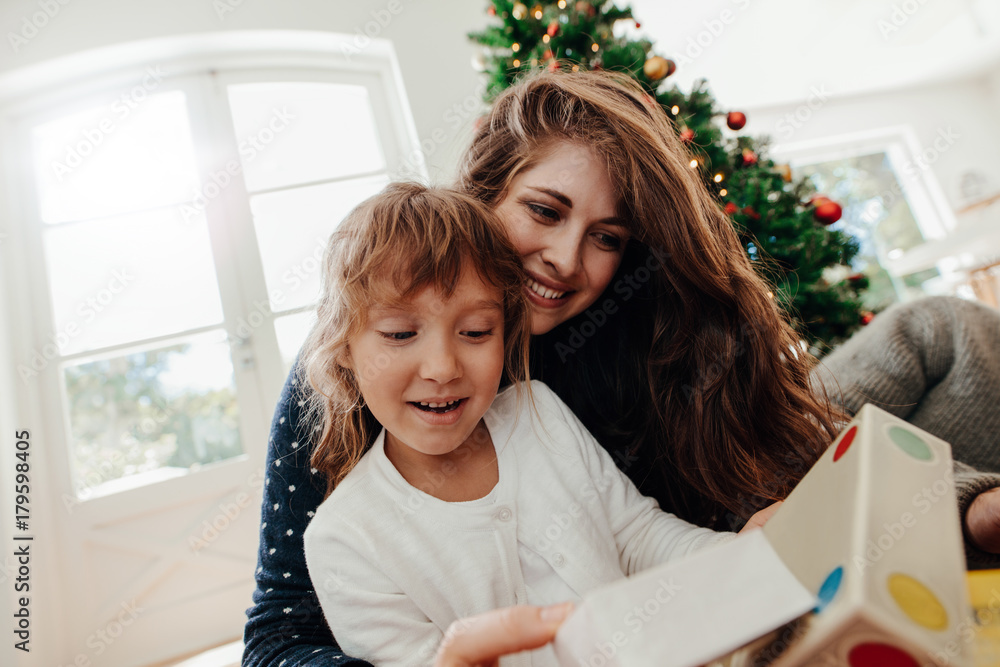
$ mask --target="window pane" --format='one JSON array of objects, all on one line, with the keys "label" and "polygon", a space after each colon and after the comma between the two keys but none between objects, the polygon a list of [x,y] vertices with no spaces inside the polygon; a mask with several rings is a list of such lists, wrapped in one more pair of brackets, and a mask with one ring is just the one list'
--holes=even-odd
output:
[{"label": "window pane", "polygon": [[811,180],[819,192],[840,203],[843,208],[843,217],[831,228],[840,229],[859,241],[860,249],[852,264],[852,269],[869,277],[870,287],[862,296],[865,306],[873,310],[878,310],[917,292],[925,281],[938,275],[937,270],[906,277],[891,275],[879,262],[923,243],[924,238],[885,151],[846,159],[806,165],[799,168],[798,173]]},{"label": "window pane", "polygon": [[339,223],[357,204],[381,190],[388,182],[388,176],[383,175],[367,178],[256,195],[251,197],[251,207],[272,309],[276,312],[301,307],[315,302],[321,281],[321,261],[329,236]]},{"label": "window pane", "polygon": [[110,103],[36,127],[33,132],[33,146],[42,220],[48,223],[109,217],[120,214],[190,200],[197,191],[198,180],[184,93],[172,91],[152,95],[140,99],[125,96]]},{"label": "window pane", "polygon": [[44,238],[54,317],[62,355],[212,325],[222,321],[222,311],[206,224],[200,216],[189,215],[186,221],[178,208],[166,208],[100,221],[72,224],[46,229]]},{"label": "window pane", "polygon": [[82,497],[122,490],[186,473],[206,463],[228,459],[243,453],[238,428],[238,412],[231,359],[225,332],[220,330],[201,335],[167,347],[68,366],[64,370],[72,436],[71,460],[77,494]]},{"label": "window pane", "polygon": [[367,91],[363,86],[319,83],[275,83],[235,84],[227,89],[247,188],[252,192],[382,170],[385,164]]},{"label": "window pane", "polygon": [[284,369],[286,377],[291,368],[293,363],[316,319],[315,311],[311,310],[277,318],[274,323],[275,330]]}]

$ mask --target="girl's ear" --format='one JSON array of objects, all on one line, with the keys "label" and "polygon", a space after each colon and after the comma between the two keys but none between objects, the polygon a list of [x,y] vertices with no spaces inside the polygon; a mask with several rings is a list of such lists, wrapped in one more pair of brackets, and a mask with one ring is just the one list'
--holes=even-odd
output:
[{"label": "girl's ear", "polygon": [[334,359],[338,366],[353,371],[353,367],[351,357],[349,346],[345,346],[336,352]]}]

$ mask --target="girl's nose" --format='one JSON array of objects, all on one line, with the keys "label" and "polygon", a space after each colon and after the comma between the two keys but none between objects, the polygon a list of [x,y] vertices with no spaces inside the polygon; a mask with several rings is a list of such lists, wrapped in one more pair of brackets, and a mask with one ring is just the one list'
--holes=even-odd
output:
[{"label": "girl's nose", "polygon": [[426,355],[421,364],[421,378],[444,384],[462,376],[461,364],[451,345],[446,343],[439,343],[431,346],[426,351]]}]

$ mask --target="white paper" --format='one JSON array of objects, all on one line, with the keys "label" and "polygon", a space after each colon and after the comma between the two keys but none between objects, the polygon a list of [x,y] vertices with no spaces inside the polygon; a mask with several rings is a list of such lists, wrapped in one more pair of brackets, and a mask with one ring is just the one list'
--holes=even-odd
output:
[{"label": "white paper", "polygon": [[729,541],[591,592],[558,631],[554,647],[563,667],[694,667],[721,657],[813,609],[818,601],[789,571],[759,529]]}]

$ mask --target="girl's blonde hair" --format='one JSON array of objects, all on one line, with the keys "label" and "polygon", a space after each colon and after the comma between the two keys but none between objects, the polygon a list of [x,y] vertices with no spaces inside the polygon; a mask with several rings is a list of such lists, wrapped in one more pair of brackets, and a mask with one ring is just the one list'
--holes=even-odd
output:
[{"label": "girl's blonde hair", "polygon": [[323,288],[317,311],[317,320],[302,350],[299,367],[312,389],[306,396],[306,421],[313,429],[319,425],[323,431],[313,451],[311,464],[328,479],[327,494],[355,466],[381,429],[364,403],[354,371],[341,365],[349,354],[349,341],[366,327],[368,311],[376,304],[398,304],[430,286],[450,297],[466,269],[473,268],[485,284],[501,293],[506,378],[514,383],[527,380],[530,314],[523,290],[526,278],[519,256],[493,213],[480,202],[465,194],[442,188],[430,188],[414,183],[394,183],[355,208],[332,234],[323,259]]}]

